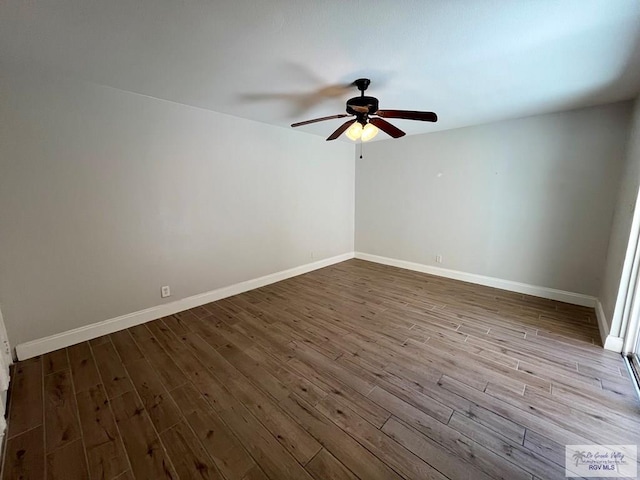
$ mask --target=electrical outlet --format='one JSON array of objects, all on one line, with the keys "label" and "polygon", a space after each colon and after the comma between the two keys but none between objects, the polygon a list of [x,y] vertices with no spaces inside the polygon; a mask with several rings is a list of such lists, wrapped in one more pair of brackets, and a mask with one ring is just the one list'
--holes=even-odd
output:
[{"label": "electrical outlet", "polygon": [[435,256],[436,263],[442,263],[442,256],[440,255],[436,255],[436,258]]},{"label": "electrical outlet", "polygon": [[170,287],[168,286],[162,286],[161,289],[161,297],[164,298],[169,297],[171,296]]}]

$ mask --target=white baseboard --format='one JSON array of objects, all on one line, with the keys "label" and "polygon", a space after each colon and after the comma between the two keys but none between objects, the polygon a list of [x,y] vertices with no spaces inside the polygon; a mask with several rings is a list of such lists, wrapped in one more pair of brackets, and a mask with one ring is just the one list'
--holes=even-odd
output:
[{"label": "white baseboard", "polygon": [[17,345],[16,353],[19,360],[23,360],[63,348],[150,321],[251,290],[319,269],[354,258],[354,252],[344,254],[289,269],[196,295],[99,322]]},{"label": "white baseboard", "polygon": [[599,331],[604,349],[613,351],[618,353],[622,352],[624,340],[623,338],[610,335],[609,323],[606,318],[603,307],[599,299],[595,308]]},{"label": "white baseboard", "polygon": [[607,339],[609,335],[609,328],[605,313],[602,305],[600,301],[601,300],[597,300],[595,309],[598,326],[599,331],[601,339],[603,346],[606,346]]},{"label": "white baseboard", "polygon": [[622,352],[624,343],[624,339],[621,337],[616,337],[608,334],[604,343],[604,349],[620,353]]},{"label": "white baseboard", "polygon": [[355,252],[355,258],[434,275],[496,288],[564,302],[572,304],[590,307],[596,307],[597,298],[592,296],[512,281],[437,267],[401,260],[359,252]]}]

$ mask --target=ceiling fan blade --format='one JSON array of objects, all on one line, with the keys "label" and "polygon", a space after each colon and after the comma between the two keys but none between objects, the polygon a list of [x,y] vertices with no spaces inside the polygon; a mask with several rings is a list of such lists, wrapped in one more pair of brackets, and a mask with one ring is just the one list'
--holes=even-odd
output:
[{"label": "ceiling fan blade", "polygon": [[341,125],[341,126],[337,129],[326,139],[327,141],[334,140],[337,138],[345,131],[354,123],[358,120],[355,119],[354,120],[350,120]]},{"label": "ceiling fan blade", "polygon": [[381,118],[373,117],[369,119],[369,122],[382,130],[394,138],[398,138],[404,136],[406,133],[399,129],[385,120]]},{"label": "ceiling fan blade", "polygon": [[338,114],[336,115],[328,116],[305,121],[292,124],[291,127],[297,127],[305,125],[332,119],[342,118],[350,116],[351,115],[345,114]]},{"label": "ceiling fan blade", "polygon": [[393,118],[415,120],[432,122],[436,122],[438,119],[437,115],[433,112],[414,111],[404,110],[378,110],[375,114],[381,117],[388,118]]}]

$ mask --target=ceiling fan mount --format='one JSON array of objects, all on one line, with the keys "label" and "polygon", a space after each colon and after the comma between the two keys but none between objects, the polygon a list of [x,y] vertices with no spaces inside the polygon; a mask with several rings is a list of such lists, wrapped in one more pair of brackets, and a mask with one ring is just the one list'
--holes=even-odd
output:
[{"label": "ceiling fan mount", "polygon": [[433,122],[437,122],[437,115],[431,112],[400,110],[379,110],[379,99],[364,94],[371,83],[370,79],[360,78],[352,83],[362,94],[346,101],[346,114],[341,114],[309,120],[292,124],[292,128],[327,120],[355,116],[355,119],[348,120],[330,135],[326,140],[334,140],[347,130],[347,136],[353,140],[361,138],[364,142],[376,135],[379,128],[394,138],[405,136],[404,132],[385,120],[384,118],[392,118]]},{"label": "ceiling fan mount", "polygon": [[371,80],[366,78],[361,78],[356,80],[351,84],[357,87],[362,93],[362,95],[364,95],[364,91],[366,91],[371,82]]}]

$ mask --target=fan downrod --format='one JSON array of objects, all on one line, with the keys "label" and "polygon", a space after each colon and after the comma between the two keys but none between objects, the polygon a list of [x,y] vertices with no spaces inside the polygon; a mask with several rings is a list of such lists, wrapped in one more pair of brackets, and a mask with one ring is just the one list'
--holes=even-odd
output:
[{"label": "fan downrod", "polygon": [[367,96],[364,94],[371,82],[370,79],[365,78],[361,78],[354,81],[353,84],[360,90],[361,94],[359,97],[355,97],[348,100],[346,110],[348,114],[355,115],[357,116],[357,121],[363,125],[366,123],[368,115],[374,114],[378,109],[378,101],[376,98]]}]

